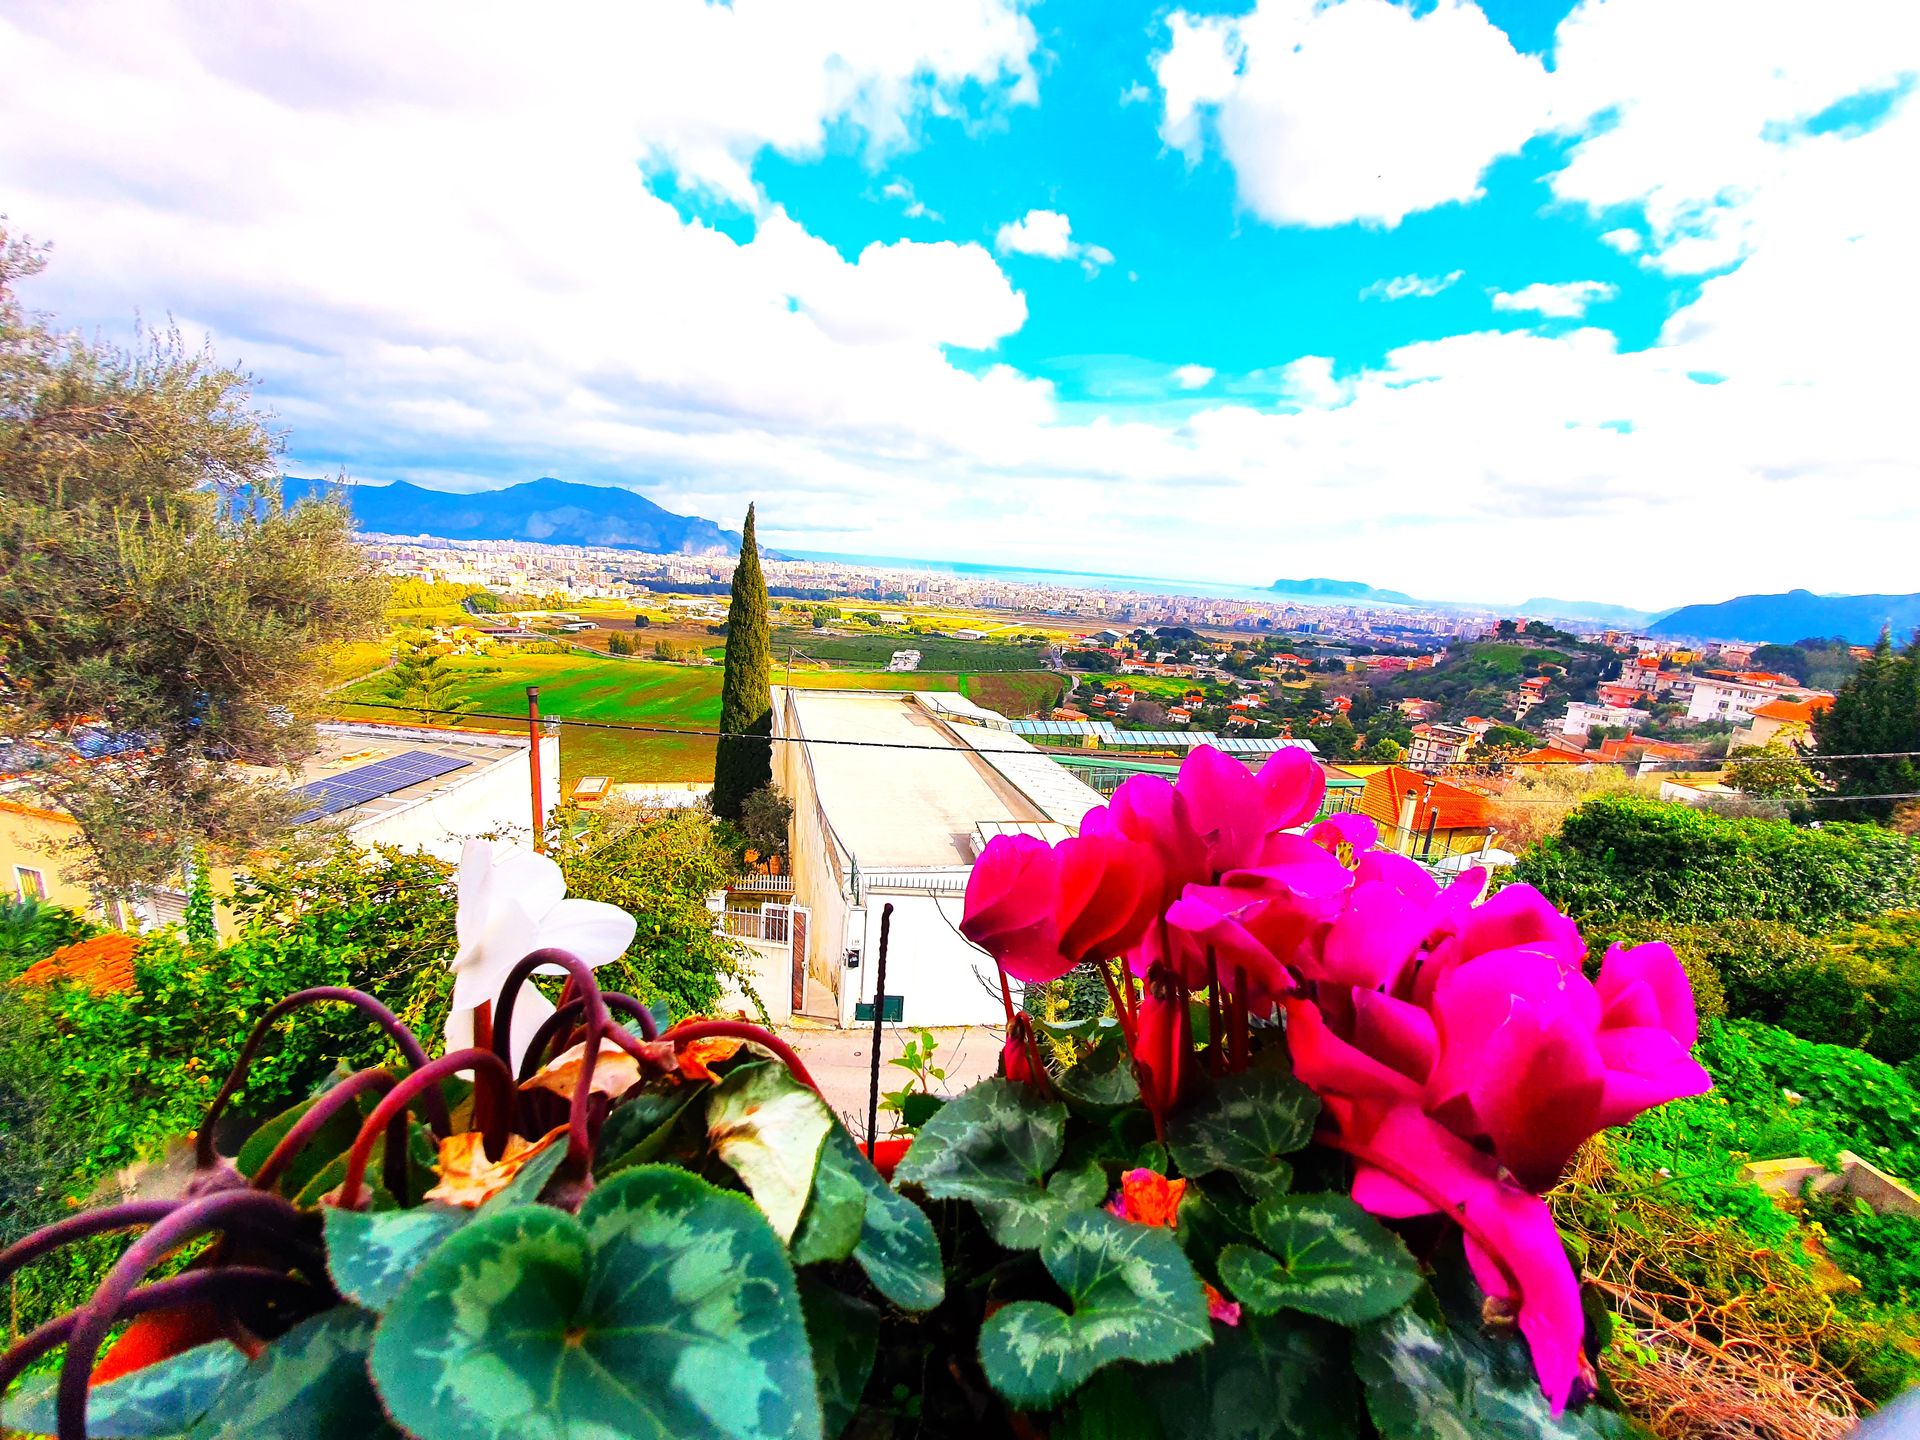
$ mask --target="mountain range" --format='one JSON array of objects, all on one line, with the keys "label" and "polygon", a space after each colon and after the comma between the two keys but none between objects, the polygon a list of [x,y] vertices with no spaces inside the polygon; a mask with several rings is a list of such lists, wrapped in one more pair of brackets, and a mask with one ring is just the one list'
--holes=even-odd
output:
[{"label": "mountain range", "polygon": [[1801,588],[1780,594],[1744,595],[1720,603],[1685,606],[1659,617],[1648,628],[1648,634],[1697,639],[1741,640],[1788,644],[1804,638],[1841,636],[1853,644],[1872,644],[1889,625],[1898,641],[1920,625],[1920,594],[1892,595],[1820,596]]},{"label": "mountain range", "polygon": [[577,484],[546,477],[496,490],[462,493],[435,490],[400,482],[379,486],[340,486],[329,481],[288,477],[282,487],[289,503],[311,495],[339,496],[347,503],[362,530],[381,534],[469,540],[516,540],[547,544],[626,548],[663,555],[721,556],[737,554],[742,537],[703,518],[676,514],[633,491],[618,487]]}]

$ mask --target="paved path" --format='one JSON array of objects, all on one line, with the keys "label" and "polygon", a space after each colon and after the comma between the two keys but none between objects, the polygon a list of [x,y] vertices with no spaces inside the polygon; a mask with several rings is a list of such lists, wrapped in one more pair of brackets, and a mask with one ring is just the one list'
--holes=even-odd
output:
[{"label": "paved path", "polygon": [[[865,1138],[872,1049],[872,1030],[807,1029],[787,1028],[780,1032],[803,1058],[831,1107],[842,1117],[856,1138]],[[996,1071],[1003,1036],[997,1031],[981,1027],[934,1028],[937,1047],[934,1063],[948,1072],[944,1082],[934,1082],[935,1093],[956,1094]],[[908,1071],[885,1062],[901,1054],[904,1044],[918,1033],[917,1027],[885,1026],[881,1051],[881,1092],[899,1088],[909,1081]],[[883,1112],[879,1123],[883,1136],[888,1129],[889,1117]]]}]

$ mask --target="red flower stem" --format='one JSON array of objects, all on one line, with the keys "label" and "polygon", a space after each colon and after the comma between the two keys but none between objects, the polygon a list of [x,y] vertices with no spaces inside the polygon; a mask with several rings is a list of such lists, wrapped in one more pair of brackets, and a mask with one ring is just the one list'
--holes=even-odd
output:
[{"label": "red flower stem", "polygon": [[374,1140],[391,1120],[402,1119],[415,1097],[431,1088],[436,1090],[441,1080],[464,1069],[475,1070],[477,1092],[483,1079],[497,1101],[496,1129],[484,1135],[487,1153],[498,1160],[505,1151],[513,1098],[513,1079],[504,1062],[493,1051],[473,1048],[450,1053],[406,1077],[388,1092],[363,1124],[348,1155],[348,1163],[336,1205],[345,1210],[361,1209],[361,1187]]},{"label": "red flower stem", "polygon": [[[395,1014],[375,998],[360,991],[344,987],[321,986],[303,989],[277,1002],[256,1023],[220,1090],[210,1105],[196,1136],[196,1166],[205,1171],[216,1164],[215,1129],[218,1121],[250,1069],[255,1054],[274,1024],[284,1015],[303,1006],[333,1001],[354,1006],[374,1020],[400,1050],[412,1071],[429,1063],[427,1054],[415,1036]],[[428,1111],[437,1133],[444,1135],[451,1132],[451,1122],[443,1098],[436,1093],[428,1102]]]},{"label": "red flower stem", "polygon": [[1121,1027],[1124,1040],[1131,1048],[1134,1032],[1134,1025],[1107,962],[1097,960],[1094,964],[1103,981],[1115,1013],[1116,1021]]},{"label": "red flower stem", "polygon": [[1467,1216],[1464,1206],[1449,1200],[1426,1183],[1424,1178],[1395,1159],[1366,1145],[1349,1140],[1333,1131],[1323,1129],[1316,1132],[1316,1139],[1332,1148],[1383,1171],[1396,1181],[1432,1204],[1437,1211],[1458,1224],[1464,1233],[1474,1239],[1505,1279],[1514,1300],[1518,1303],[1522,1292],[1519,1281],[1492,1239],[1478,1223]]},{"label": "red flower stem", "polygon": [[[211,1231],[226,1231],[237,1224],[300,1221],[300,1213],[283,1198],[247,1189],[224,1191],[182,1205],[138,1239],[113,1267],[91,1300],[76,1312],[58,1382],[56,1414],[59,1440],[85,1440],[89,1382],[99,1351],[138,1282],[162,1259],[186,1242]],[[316,1277],[326,1282],[323,1262],[316,1267]]]},{"label": "red flower stem", "polygon": [[1011,997],[1009,980],[1004,968],[997,967],[1000,989],[1002,995],[1007,1027],[1012,1028],[1015,1012]]},{"label": "red flower stem", "polygon": [[800,1056],[786,1042],[763,1027],[744,1021],[705,1019],[688,1021],[670,1028],[660,1038],[671,1041],[677,1047],[701,1038],[716,1037],[730,1037],[749,1041],[773,1052],[787,1067],[796,1079],[819,1093],[820,1088],[808,1071]]},{"label": "red flower stem", "polygon": [[178,1200],[138,1200],[71,1216],[49,1225],[23,1238],[0,1252],[0,1282],[23,1266],[65,1245],[93,1236],[121,1230],[145,1227],[159,1222],[181,1206]]},{"label": "red flower stem", "polygon": [[1209,1041],[1208,1051],[1209,1067],[1215,1077],[1221,1076],[1225,1068],[1227,1038],[1224,1032],[1224,1007],[1221,1002],[1220,985],[1217,956],[1213,946],[1207,948],[1207,960],[1209,975],[1208,995]]},{"label": "red flower stem", "polygon": [[511,1089],[511,1046],[512,1016],[518,993],[540,966],[558,966],[569,976],[562,993],[562,1006],[576,997],[584,1003],[583,1021],[586,1032],[581,1068],[569,1106],[567,1170],[577,1177],[584,1176],[592,1160],[592,1139],[588,1115],[592,1076],[600,1053],[602,1036],[612,1027],[608,1009],[591,968],[569,951],[548,947],[530,953],[515,965],[503,982],[497,1008],[493,1051],[507,1072]]},{"label": "red flower stem", "polygon": [[[133,1290],[120,1307],[116,1318],[124,1320],[155,1311],[178,1309],[224,1297],[227,1291],[259,1292],[284,1291],[288,1300],[314,1299],[316,1311],[330,1302],[327,1293],[282,1271],[265,1267],[229,1266],[171,1276]],[[48,1321],[18,1340],[0,1359],[0,1397],[26,1368],[54,1349],[67,1342],[86,1307],[81,1307]]]},{"label": "red flower stem", "polygon": [[270,1190],[286,1168],[312,1138],[342,1110],[357,1101],[362,1094],[373,1088],[390,1090],[395,1083],[391,1074],[381,1069],[359,1071],[319,1097],[299,1119],[275,1147],[253,1177],[252,1186],[257,1190]]},{"label": "red flower stem", "polygon": [[1245,1070],[1251,1063],[1248,980],[1247,972],[1244,966],[1238,966],[1235,972],[1235,986],[1233,994],[1233,1019],[1236,1051],[1240,1069]]}]

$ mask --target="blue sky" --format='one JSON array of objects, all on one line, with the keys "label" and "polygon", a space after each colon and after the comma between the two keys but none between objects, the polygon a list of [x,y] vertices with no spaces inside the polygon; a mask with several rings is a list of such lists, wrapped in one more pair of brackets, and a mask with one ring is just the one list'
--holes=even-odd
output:
[{"label": "blue sky", "polygon": [[641,489],[663,504],[733,524],[750,498],[775,545],[1262,583],[1276,575],[1334,574],[1441,598],[1501,601],[1543,594],[1663,606],[1764,589],[1911,590],[1920,451],[1910,424],[1916,204],[1896,176],[1920,173],[1920,24],[1899,0],[1485,0],[1254,0],[1189,7],[1081,0],[679,0],[572,8],[560,18],[514,6],[294,4],[227,18],[167,0],[84,0],[0,20],[0,50],[21,82],[0,99],[0,199],[13,226],[57,246],[29,298],[74,323],[128,336],[135,315],[164,316],[250,368],[288,434],[288,469],[470,490],[549,475]]}]

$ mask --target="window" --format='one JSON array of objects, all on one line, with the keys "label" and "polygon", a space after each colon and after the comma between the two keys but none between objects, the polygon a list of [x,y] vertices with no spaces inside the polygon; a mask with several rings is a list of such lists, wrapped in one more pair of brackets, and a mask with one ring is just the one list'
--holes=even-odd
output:
[{"label": "window", "polygon": [[44,874],[39,870],[17,865],[14,870],[17,894],[21,900],[45,900],[47,893]]}]

